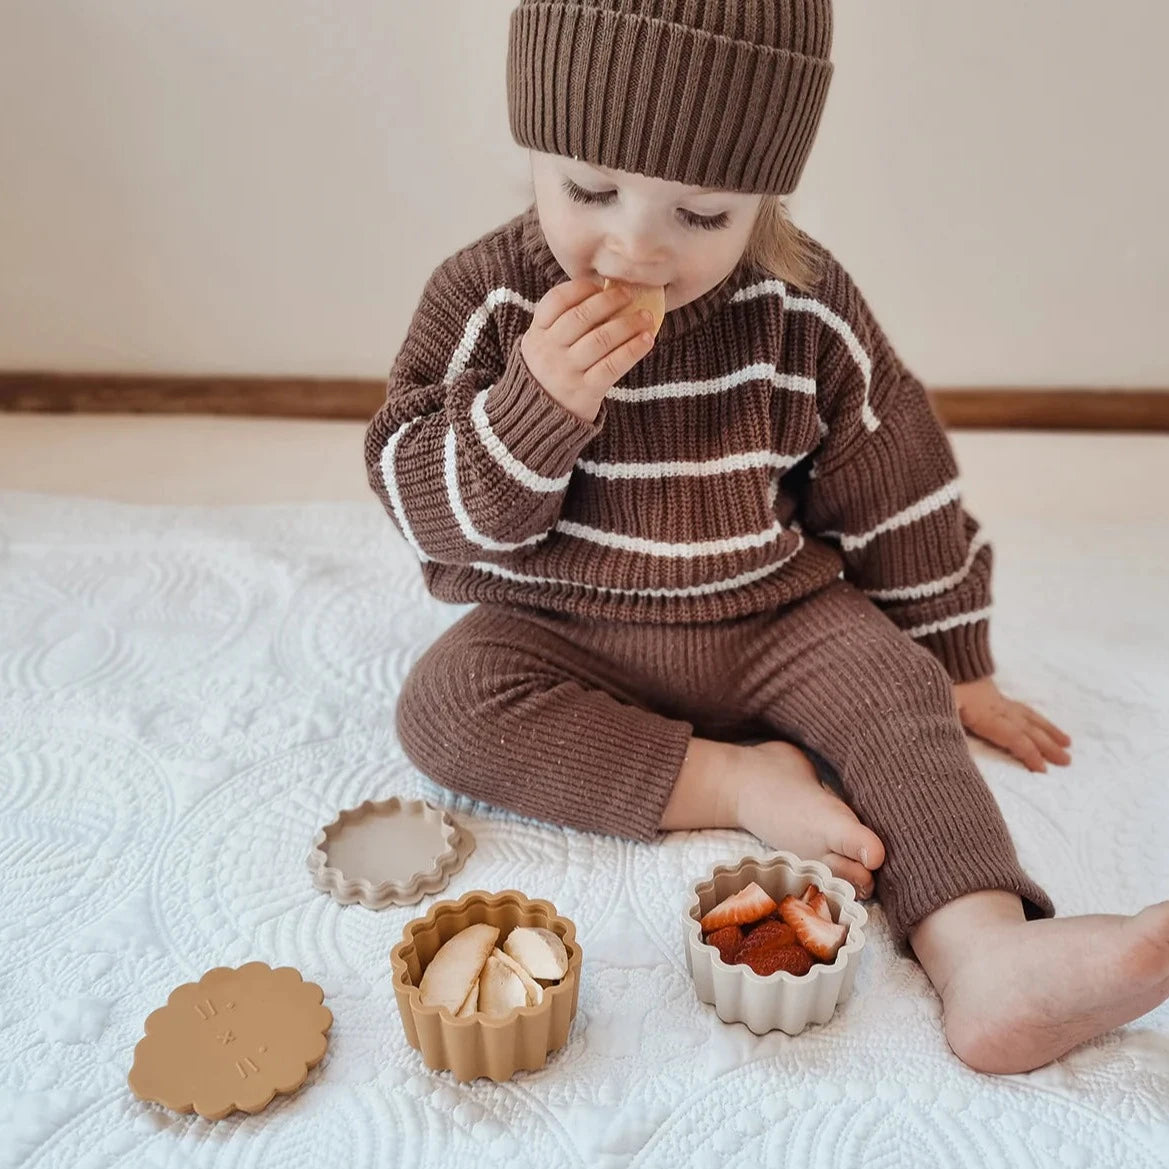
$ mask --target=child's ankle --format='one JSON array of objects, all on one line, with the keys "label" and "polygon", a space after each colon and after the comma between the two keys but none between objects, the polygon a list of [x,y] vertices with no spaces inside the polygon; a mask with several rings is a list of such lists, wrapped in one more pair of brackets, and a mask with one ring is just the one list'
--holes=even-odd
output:
[{"label": "child's ankle", "polygon": [[674,788],[661,820],[662,830],[683,830],[707,828],[741,828],[741,792],[750,770],[742,766],[744,752],[749,749],[733,744],[694,737],[691,742]]},{"label": "child's ankle", "polygon": [[791,744],[777,740],[770,740],[763,744],[767,751],[759,752],[758,746],[738,747],[739,754],[735,759],[735,779],[736,803],[735,812],[737,827],[756,833],[759,825],[769,819],[765,811],[775,805],[775,778],[784,774],[785,752],[789,752],[793,767],[801,761],[800,749]]}]

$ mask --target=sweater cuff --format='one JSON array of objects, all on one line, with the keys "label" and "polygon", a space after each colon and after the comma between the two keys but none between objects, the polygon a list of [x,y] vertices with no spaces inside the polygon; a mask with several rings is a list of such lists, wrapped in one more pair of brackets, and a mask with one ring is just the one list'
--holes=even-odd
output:
[{"label": "sweater cuff", "polygon": [[995,668],[989,644],[989,619],[985,619],[922,637],[919,642],[939,659],[954,683],[972,682],[994,674]]},{"label": "sweater cuff", "polygon": [[529,371],[517,341],[513,347],[504,373],[488,392],[485,403],[487,419],[492,432],[514,459],[536,475],[556,479],[570,473],[580,452],[603,428],[606,410],[604,405],[593,424],[582,420],[550,396]]}]

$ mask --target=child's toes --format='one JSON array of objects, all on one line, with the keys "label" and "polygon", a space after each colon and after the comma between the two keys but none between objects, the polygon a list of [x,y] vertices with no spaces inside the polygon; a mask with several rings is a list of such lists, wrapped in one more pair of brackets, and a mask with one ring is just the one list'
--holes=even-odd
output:
[{"label": "child's toes", "polygon": [[871,895],[873,887],[873,878],[871,873],[861,864],[837,853],[831,851],[822,858],[835,876],[839,877],[853,885],[859,897],[866,898]]},{"label": "child's toes", "polygon": [[858,862],[867,870],[879,869],[884,862],[885,857],[883,844],[877,835],[858,821],[843,833],[842,839],[833,843],[834,851],[844,857]]}]

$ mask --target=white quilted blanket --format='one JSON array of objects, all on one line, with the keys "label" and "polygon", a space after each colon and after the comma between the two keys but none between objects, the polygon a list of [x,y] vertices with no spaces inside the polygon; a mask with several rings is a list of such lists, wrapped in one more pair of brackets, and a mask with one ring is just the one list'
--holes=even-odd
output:
[{"label": "white quilted blanket", "polygon": [[[585,956],[579,1013],[569,1045],[542,1071],[499,1085],[428,1073],[402,1037],[386,957],[414,910],[344,909],[313,889],[304,862],[315,829],[342,807],[391,792],[447,799],[407,764],[391,732],[394,697],[414,657],[461,612],[429,599],[412,560],[375,503],[284,507],[156,508],[0,493],[0,1166],[159,1169],[326,1166],[781,1166],[1169,1166],[1169,1007],[1162,1008],[1028,1076],[994,1078],[968,1071],[945,1046],[936,997],[916,962],[892,953],[883,914],[875,904],[854,994],[828,1026],[758,1038],[697,1002],[685,969],[678,918],[690,881],[756,847],[744,833],[679,834],[651,847],[568,832],[448,800],[472,828],[479,847],[442,896],[510,887],[550,899],[576,922]],[[1040,777],[976,748],[1026,864],[1065,913],[1132,910],[1169,894],[1169,621],[1164,610],[1169,526],[1127,523],[1121,509],[1109,524],[999,527],[996,641],[1004,687],[1048,711],[1076,737],[1075,766]],[[302,1090],[260,1114],[213,1123],[136,1102],[125,1080],[144,1019],[178,983],[252,959],[293,966],[323,986],[335,1019],[327,1057]]]}]

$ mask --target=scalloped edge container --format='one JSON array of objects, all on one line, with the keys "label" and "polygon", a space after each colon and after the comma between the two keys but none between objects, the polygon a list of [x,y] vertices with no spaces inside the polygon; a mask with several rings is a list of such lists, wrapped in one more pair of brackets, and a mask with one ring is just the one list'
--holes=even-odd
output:
[{"label": "scalloped edge container", "polygon": [[[358,806],[340,811],[335,819],[316,833],[306,864],[312,875],[314,887],[346,905],[359,902],[367,908],[377,910],[392,906],[414,905],[426,895],[439,892],[447,886],[452,876],[461,870],[475,847],[474,836],[447,812],[426,800],[394,796],[378,801],[368,799]],[[401,880],[387,880],[376,883],[367,878],[347,876],[340,868],[328,864],[327,845],[350,825],[371,818],[391,816],[403,812],[420,812],[426,820],[441,825],[446,849],[435,855],[432,867],[422,872],[407,873]]]},{"label": "scalloped edge container", "polygon": [[[734,864],[718,865],[707,878],[695,884],[683,916],[685,958],[700,1001],[712,1005],[723,1022],[741,1022],[758,1035],[777,1029],[796,1036],[811,1023],[827,1024],[839,1003],[849,998],[866,938],[863,928],[869,916],[849,883],[833,875],[828,866],[816,860],[804,860],[785,850],[764,858],[744,857]],[[717,949],[703,942],[700,920],[714,905],[755,881],[778,903],[787,894],[799,896],[810,881],[824,891],[835,920],[849,924],[847,939],[832,964],[817,963],[809,973],[800,977],[784,971],[763,977],[744,965],[729,965],[722,960]]]},{"label": "scalloped edge container", "polygon": [[[391,951],[392,980],[403,1029],[410,1045],[420,1051],[427,1067],[436,1071],[450,1070],[461,1083],[484,1076],[499,1083],[509,1079],[521,1070],[534,1071],[544,1068],[549,1055],[566,1044],[577,1009],[583,954],[575,939],[575,923],[564,917],[546,900],[531,899],[514,889],[495,893],[475,889],[457,900],[436,903],[425,917],[413,920],[404,927],[402,940]],[[560,982],[546,988],[542,1004],[517,1009],[501,1019],[475,1015],[457,1020],[447,1008],[422,1005],[418,985],[424,970],[441,945],[467,926],[480,923],[494,925],[505,931],[521,926],[544,927],[561,936],[569,955],[568,972]]]}]

